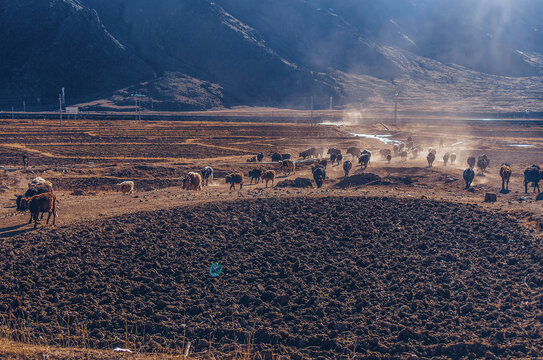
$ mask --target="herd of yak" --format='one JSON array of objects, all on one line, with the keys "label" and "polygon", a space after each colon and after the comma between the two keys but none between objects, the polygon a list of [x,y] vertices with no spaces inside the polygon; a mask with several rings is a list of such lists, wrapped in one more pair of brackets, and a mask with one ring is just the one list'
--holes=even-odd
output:
[{"label": "herd of yak", "polygon": [[[343,169],[347,178],[353,167],[352,160],[357,162],[363,170],[369,165],[372,155],[370,151],[350,146],[346,151],[346,156],[351,155],[351,160],[345,160],[342,151],[336,148],[325,148],[313,147],[299,153],[299,160],[293,160],[291,153],[281,154],[276,152],[268,154],[272,163],[279,164],[279,169],[287,176],[296,171],[296,163],[304,163],[311,166],[312,174],[318,188],[322,187],[326,177],[326,170],[328,163],[339,165],[343,163]],[[404,142],[395,142],[391,149],[380,149],[381,160],[386,160],[389,164],[393,157],[400,157],[402,162],[407,160],[410,153],[413,160],[417,158],[423,149],[415,146],[411,136]],[[490,165],[490,159],[485,155],[476,157],[470,156],[467,160],[468,168],[464,170],[463,175],[466,185],[466,189],[470,189],[475,176],[474,168],[477,166],[482,176]],[[543,178],[543,173],[538,165],[533,165],[524,171],[524,183],[526,193],[530,184],[539,191],[539,180]],[[248,172],[252,184],[261,181],[266,181],[266,188],[269,180],[273,183],[275,176],[275,171],[256,168]],[[512,171],[510,165],[503,163],[500,168],[500,175],[502,179],[502,192],[508,192]],[[231,184],[230,190],[237,184],[243,187],[243,173],[239,172],[226,175],[226,183]],[[189,189],[198,186],[201,182],[198,178],[200,174],[190,173],[183,179],[185,188]],[[445,166],[449,163],[454,165],[457,159],[456,152],[445,152],[443,156],[443,162]],[[428,167],[432,167],[436,159],[437,150],[430,146],[427,157]],[[247,163],[262,163],[265,155],[261,152],[247,159]],[[201,176],[204,180],[208,179],[213,170],[209,166],[201,170]]]},{"label": "herd of yak", "polygon": [[[293,160],[291,154],[280,154],[276,152],[269,154],[272,163],[279,164],[279,170],[288,176],[296,171],[296,163],[304,163],[311,166],[312,174],[317,187],[321,188],[326,178],[326,170],[328,163],[339,165],[343,163],[343,169],[347,178],[354,165],[352,161],[356,161],[364,171],[370,163],[372,152],[354,147],[346,149],[346,155],[351,155],[351,160],[344,160],[342,150],[335,148],[318,148],[314,147],[299,153],[299,160]],[[31,215],[29,224],[33,221],[36,229],[39,214],[43,217],[44,213],[48,213],[47,224],[52,214],[54,225],[56,218],[57,200],[50,182],[39,177],[31,182],[25,194],[17,197],[17,211],[30,210]],[[415,160],[423,149],[414,146],[412,138],[408,138],[406,143],[401,142],[395,143],[391,149],[380,149],[381,160],[386,160],[389,164],[393,156],[401,157],[401,161],[407,161],[409,153]],[[181,178],[183,189],[194,190],[201,190],[203,186],[207,186],[209,181],[213,182],[213,170],[209,165],[196,172],[190,172]],[[466,189],[470,189],[475,176],[474,169],[476,165],[482,176],[490,164],[489,158],[484,154],[476,158],[472,156],[468,157],[467,162],[468,166],[463,173],[463,178],[466,184]],[[528,185],[532,184],[533,189],[539,191],[539,182],[543,177],[543,173],[538,165],[533,165],[524,170],[524,180],[525,192],[528,192]],[[267,188],[270,181],[273,187],[276,176],[276,170],[263,170],[259,168],[253,168],[248,174],[252,183],[265,182]],[[225,176],[225,182],[230,185],[230,190],[234,189],[237,184],[241,190],[244,182],[244,172],[235,172]],[[502,181],[502,192],[509,192],[509,182],[512,172],[510,165],[503,163],[500,168],[500,174]],[[134,189],[134,181],[124,181],[116,186],[124,193],[132,193]],[[436,158],[437,150],[429,147],[427,157],[428,167],[432,167]],[[444,166],[448,163],[454,164],[456,160],[456,154],[447,152],[443,156]],[[264,158],[264,153],[259,153],[247,160],[247,162],[262,162]],[[28,158],[24,155],[23,159],[24,167],[28,166]]]},{"label": "herd of yak", "polygon": [[[327,149],[314,147],[299,153],[300,162],[309,162],[313,164],[312,171],[317,187],[321,187],[326,177],[326,167],[328,162],[342,164],[347,178],[354,164],[349,160],[343,161],[343,155],[340,149],[332,148]],[[416,147],[410,136],[406,143],[400,142],[394,143],[392,149],[380,149],[381,160],[386,160],[390,164],[393,157],[400,157],[402,161],[407,161],[409,153],[415,160],[422,151],[422,147]],[[466,189],[470,189],[475,176],[475,165],[483,176],[490,164],[490,159],[485,155],[481,155],[476,158],[472,155],[467,158],[468,168],[463,171],[463,178],[466,184]],[[543,173],[538,165],[533,165],[524,170],[524,178],[525,192],[528,192],[528,185],[532,184],[534,191],[539,189],[539,182],[543,177]],[[347,148],[346,154],[357,160],[362,169],[366,169],[371,159],[372,152],[354,147]],[[291,169],[295,169],[295,163],[291,159],[291,154],[280,154],[276,152],[269,155],[272,162],[280,163],[283,171],[288,175]],[[512,170],[509,164],[503,163],[500,168],[500,174],[502,181],[501,192],[508,192]],[[445,152],[443,159],[444,167],[450,162],[453,166],[457,158],[456,152]],[[428,167],[432,167],[436,159],[437,150],[430,146],[427,157]],[[246,161],[248,162],[262,162],[264,154],[260,153]],[[251,181],[260,174],[260,170],[254,170],[250,171]],[[325,159],[325,150],[330,159]]]}]

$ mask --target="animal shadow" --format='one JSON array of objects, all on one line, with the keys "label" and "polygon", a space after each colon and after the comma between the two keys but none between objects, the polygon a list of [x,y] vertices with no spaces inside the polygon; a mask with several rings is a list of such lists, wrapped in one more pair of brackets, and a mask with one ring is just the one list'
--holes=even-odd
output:
[{"label": "animal shadow", "polygon": [[26,227],[27,223],[23,224],[12,226],[1,228],[0,229],[0,238],[6,238],[22,234],[30,231],[34,229],[30,228],[21,229],[22,227]]}]

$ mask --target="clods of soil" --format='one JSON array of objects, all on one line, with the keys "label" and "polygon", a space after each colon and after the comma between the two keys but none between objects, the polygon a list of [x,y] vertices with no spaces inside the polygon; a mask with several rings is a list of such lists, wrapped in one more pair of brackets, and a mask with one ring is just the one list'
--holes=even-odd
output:
[{"label": "clods of soil", "polygon": [[374,185],[378,185],[382,183],[382,178],[376,174],[370,173],[363,173],[359,174],[356,174],[345,178],[339,182],[334,186],[342,188],[352,187],[371,184]]},{"label": "clods of soil", "polygon": [[276,187],[283,188],[290,187],[299,188],[303,188],[312,187],[313,183],[310,179],[306,178],[297,178],[294,180],[285,180],[281,181],[276,184]]},{"label": "clods of soil", "polygon": [[[213,348],[224,352],[250,340],[256,348],[296,358],[353,358],[354,354],[364,359],[455,359],[492,357],[517,358],[536,357],[543,353],[542,331],[543,307],[543,250],[510,216],[486,212],[477,206],[412,199],[327,197],[246,200],[132,214],[9,238],[0,243],[0,313],[3,319],[49,341],[63,343],[69,335],[75,345],[83,341],[95,348],[125,347],[128,342],[132,348],[166,353],[190,341],[195,352]],[[223,270],[216,278],[210,274],[210,266],[219,263]]]}]

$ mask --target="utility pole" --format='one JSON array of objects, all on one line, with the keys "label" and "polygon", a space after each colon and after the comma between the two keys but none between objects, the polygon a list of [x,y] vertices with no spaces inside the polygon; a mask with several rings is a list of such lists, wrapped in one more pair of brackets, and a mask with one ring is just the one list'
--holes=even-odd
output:
[{"label": "utility pole", "polygon": [[24,99],[23,102],[23,112],[26,113],[26,103]]},{"label": "utility pole", "polygon": [[311,106],[311,114],[310,112],[311,116],[310,114],[311,118],[311,124],[314,124],[313,117],[313,110],[314,102],[313,97],[312,95],[310,100],[311,102],[310,108]]},{"label": "utility pole", "polygon": [[60,126],[62,129],[62,94],[59,94],[59,112]]},{"label": "utility pole", "polygon": [[134,97],[135,101],[136,111],[136,121],[141,121],[141,111],[140,107],[141,103],[141,98],[145,96],[139,93],[135,93],[137,94],[133,94],[130,96]]},{"label": "utility pole", "polygon": [[13,121],[14,117],[14,108],[12,105],[11,114],[11,118]]},{"label": "utility pole", "polygon": [[394,119],[394,125],[398,124],[397,123],[397,115],[398,101],[398,97],[399,93],[397,92],[395,92],[394,97],[395,102]]},{"label": "utility pole", "polygon": [[329,105],[329,109],[332,110],[333,108],[333,99],[331,95],[329,99],[330,104]]}]

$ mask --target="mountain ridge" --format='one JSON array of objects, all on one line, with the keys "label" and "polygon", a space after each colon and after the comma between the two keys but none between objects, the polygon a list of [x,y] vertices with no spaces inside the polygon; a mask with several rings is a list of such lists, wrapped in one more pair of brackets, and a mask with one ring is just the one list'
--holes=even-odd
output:
[{"label": "mountain ridge", "polygon": [[[540,100],[543,95],[534,88],[541,84],[543,69],[543,39],[539,33],[543,6],[532,0],[519,0],[527,9],[520,9],[493,4],[487,0],[472,4],[467,0],[460,0],[457,5],[441,0],[384,0],[377,3],[367,0],[215,0],[159,0],[152,2],[141,0],[21,0],[16,3],[0,0],[0,45],[7,50],[0,68],[0,108],[23,98],[36,107],[57,103],[59,87],[66,87],[69,103],[104,99],[120,106],[130,106],[130,92],[141,92],[151,100],[143,103],[145,107],[170,111],[206,109],[245,105],[308,108],[312,97],[316,108],[326,107],[331,96],[335,105],[376,106],[376,98],[388,99],[398,90],[406,97],[431,99],[434,107],[449,93],[463,100],[463,106],[473,107],[475,102],[482,102],[486,108],[503,108],[505,103],[497,106],[491,87],[514,90],[510,104],[515,108],[541,109]],[[522,102],[522,93],[537,100]]]}]

